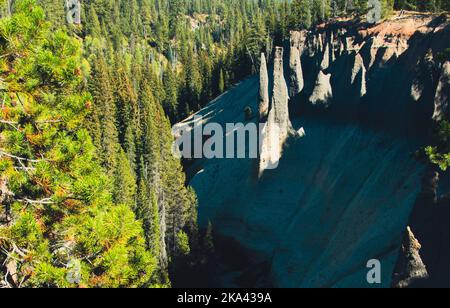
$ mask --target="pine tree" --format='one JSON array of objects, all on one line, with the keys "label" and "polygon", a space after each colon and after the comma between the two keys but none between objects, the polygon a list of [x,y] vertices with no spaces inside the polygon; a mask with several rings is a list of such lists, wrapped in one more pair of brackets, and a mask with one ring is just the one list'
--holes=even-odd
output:
[{"label": "pine tree", "polygon": [[99,156],[110,178],[113,178],[114,171],[117,167],[118,141],[118,137],[116,117],[116,107],[111,83],[111,79],[106,62],[103,56],[99,55],[92,65],[92,72],[90,86],[90,91],[93,95],[94,103],[93,107],[94,111],[93,116],[93,121],[96,125],[95,129],[100,129],[100,131],[93,131],[94,136],[96,136],[97,140],[100,139],[101,150],[99,152]]},{"label": "pine tree", "polygon": [[223,93],[225,90],[225,79],[223,69],[220,69],[218,85],[218,91],[219,93]]},{"label": "pine tree", "polygon": [[58,0],[38,0],[38,4],[45,8],[45,12],[46,14],[47,20],[51,23],[52,27],[58,28],[65,24],[66,24],[66,12],[64,7],[64,3]]},{"label": "pine tree", "polygon": [[176,74],[171,68],[167,68],[164,75],[163,80],[165,91],[164,109],[166,113],[172,121],[176,121],[177,117],[178,103],[178,87],[176,79]]},{"label": "pine tree", "polygon": [[114,175],[113,198],[114,202],[118,204],[126,204],[131,208],[135,206],[136,189],[136,185],[134,172],[123,149],[120,147],[117,157],[116,168],[114,171]]},{"label": "pine tree", "polygon": [[9,18],[3,18],[0,22],[0,51],[2,55],[13,55],[1,58],[2,64],[0,74],[5,86],[1,91],[6,99],[2,104],[0,139],[0,158],[1,190],[13,192],[1,204],[1,210],[9,213],[7,221],[0,221],[0,262],[15,270],[14,274],[2,268],[2,275],[9,286],[32,287],[131,287],[152,286],[150,279],[156,269],[156,258],[146,250],[142,228],[128,205],[116,205],[112,204],[110,183],[96,159],[96,150],[84,125],[86,116],[90,111],[92,98],[84,91],[81,49],[80,42],[60,30],[50,31],[49,24],[44,21],[44,11],[31,0],[20,0],[15,3],[15,13]]},{"label": "pine tree", "polygon": [[290,22],[290,27],[296,29],[305,29],[309,28],[312,24],[312,5],[311,0],[294,0],[292,4],[292,13],[290,17],[291,21]]}]

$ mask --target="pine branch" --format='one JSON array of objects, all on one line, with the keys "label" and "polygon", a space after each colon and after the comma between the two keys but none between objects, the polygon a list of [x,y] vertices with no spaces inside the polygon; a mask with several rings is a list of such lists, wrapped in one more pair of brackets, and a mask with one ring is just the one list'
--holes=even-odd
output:
[{"label": "pine branch", "polygon": [[39,124],[52,124],[64,122],[61,120],[46,120],[44,121],[37,121],[34,123]]},{"label": "pine branch", "polygon": [[[34,123],[39,125],[40,124],[51,124],[60,123],[63,121],[58,119],[53,119],[55,120],[49,120],[35,121]],[[0,123],[4,124],[13,125],[19,125],[19,123],[18,122],[3,120],[0,119]]]},{"label": "pine branch", "polygon": [[0,123],[3,124],[9,125],[15,129],[17,131],[19,131],[19,128],[15,125],[19,125],[18,124],[17,122],[8,121],[4,120],[0,120]]},{"label": "pine branch", "polygon": [[15,122],[3,120],[0,120],[0,123],[5,124],[12,125],[16,125],[19,123]]},{"label": "pine branch", "polygon": [[26,162],[37,163],[45,161],[47,162],[50,160],[44,159],[30,159],[17,156],[11,154],[6,152],[2,149],[0,149],[0,157],[4,156],[15,159],[16,160],[19,162]]},{"label": "pine branch", "polygon": [[27,167],[22,165],[21,167],[15,167],[13,168],[17,171],[24,171],[28,173],[31,172],[36,171],[36,168],[32,167]]},{"label": "pine branch", "polygon": [[26,198],[22,199],[16,199],[16,201],[24,203],[31,205],[51,205],[56,203],[50,199],[52,198],[46,198],[39,200],[34,200]]},{"label": "pine branch", "polygon": [[11,53],[5,53],[7,54],[0,55],[0,58],[6,58],[10,56],[15,56],[17,55],[13,52],[9,52]]}]

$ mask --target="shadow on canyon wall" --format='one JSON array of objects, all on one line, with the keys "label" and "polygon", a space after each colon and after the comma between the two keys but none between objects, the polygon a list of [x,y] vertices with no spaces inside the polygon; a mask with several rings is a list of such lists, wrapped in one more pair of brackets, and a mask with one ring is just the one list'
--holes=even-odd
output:
[{"label": "shadow on canyon wall", "polygon": [[[292,93],[292,80],[301,89],[289,102],[290,119],[296,131],[303,127],[307,135],[291,137],[286,141],[278,169],[265,171],[261,178],[254,175],[257,161],[249,159],[217,159],[192,161],[187,169],[190,183],[198,194],[200,227],[205,228],[209,221],[214,225],[216,251],[204,265],[188,275],[198,277],[198,286],[354,287],[372,287],[366,280],[368,259],[379,259],[382,265],[382,282],[379,287],[395,286],[394,272],[412,283],[406,286],[449,286],[450,231],[448,221],[450,212],[448,175],[430,165],[418,149],[428,144],[434,121],[448,115],[447,105],[437,105],[439,95],[448,95],[448,84],[444,84],[445,91],[437,94],[441,77],[448,73],[437,59],[440,52],[449,47],[450,27],[442,16],[432,20],[421,16],[410,20],[391,20],[372,26],[356,22],[336,23],[294,36],[284,49],[284,73]],[[197,113],[204,116],[201,124],[247,122],[244,109],[258,110],[259,76],[253,76],[228,91]],[[410,234],[409,243],[421,242],[412,247],[414,255],[422,258],[418,264],[425,264],[430,278],[408,280],[415,270],[405,254],[405,234]],[[302,69],[294,72],[291,65],[293,48],[297,48],[302,57],[295,59]],[[184,123],[200,125],[189,118]]]}]

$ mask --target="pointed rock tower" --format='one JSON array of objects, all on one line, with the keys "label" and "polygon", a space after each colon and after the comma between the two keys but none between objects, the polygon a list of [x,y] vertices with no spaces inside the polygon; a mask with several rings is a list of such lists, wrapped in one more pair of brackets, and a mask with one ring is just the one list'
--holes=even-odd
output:
[{"label": "pointed rock tower", "polygon": [[261,54],[260,75],[260,81],[259,86],[260,84],[259,93],[259,119],[261,120],[267,117],[269,109],[269,80],[266,59],[264,53]]},{"label": "pointed rock tower", "polygon": [[310,103],[313,105],[322,105],[326,107],[330,106],[329,105],[329,102],[333,96],[331,82],[330,84],[331,74],[326,75],[322,72],[324,71],[320,71],[316,80],[315,86],[312,94],[309,99]]},{"label": "pointed rock tower", "polygon": [[269,112],[267,122],[260,138],[261,138],[259,164],[259,176],[261,176],[264,170],[276,168],[281,155],[284,144],[291,132],[294,133],[289,117],[289,113],[288,104],[289,100],[288,89],[284,76],[283,61],[283,48],[277,46],[275,51],[273,81],[274,79],[272,101]]},{"label": "pointed rock tower", "polygon": [[419,242],[415,237],[410,227],[407,227],[405,235],[402,246],[402,251],[394,275],[392,285],[395,288],[404,288],[413,287],[415,283],[428,279],[429,276],[426,267],[421,258],[420,253],[421,246]]},{"label": "pointed rock tower", "polygon": [[304,86],[303,72],[301,62],[301,51],[303,48],[304,41],[302,41],[302,32],[291,31],[290,60],[289,66],[290,64],[290,96],[293,97],[299,94],[303,90]]},{"label": "pointed rock tower", "polygon": [[324,49],[323,42],[323,37],[321,33],[319,33],[317,39],[317,50],[320,54]]},{"label": "pointed rock tower", "polygon": [[289,118],[289,114],[288,105],[289,98],[287,85],[284,77],[283,58],[283,53],[284,51],[282,47],[277,47],[275,52],[274,67],[274,71],[273,75],[274,83],[272,99],[272,107],[269,113],[269,122],[271,121],[279,125],[280,131],[280,146],[282,147],[285,141],[288,136],[289,129],[291,126]]},{"label": "pointed rock tower", "polygon": [[331,31],[330,36],[330,41],[329,41],[331,57],[331,61],[333,64],[336,59],[336,44],[333,31],[332,33]]},{"label": "pointed rock tower", "polygon": [[367,93],[366,80],[366,70],[362,56],[358,53],[359,54],[356,54],[352,71],[351,82],[354,85],[357,80],[360,84],[360,97],[362,97]]},{"label": "pointed rock tower", "polygon": [[330,62],[330,49],[328,44],[326,44],[325,47],[323,55],[323,58],[321,64],[321,70],[325,70],[328,69]]}]

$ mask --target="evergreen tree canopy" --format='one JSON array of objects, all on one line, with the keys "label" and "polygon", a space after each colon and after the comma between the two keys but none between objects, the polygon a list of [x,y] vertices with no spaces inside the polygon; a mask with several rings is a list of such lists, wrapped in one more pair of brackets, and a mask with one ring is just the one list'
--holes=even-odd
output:
[{"label": "evergreen tree canopy", "polygon": [[113,204],[111,197],[111,184],[96,159],[96,150],[84,125],[84,120],[92,106],[92,98],[83,88],[83,64],[80,41],[67,35],[64,31],[50,31],[49,25],[44,19],[44,11],[31,0],[23,0],[16,3],[15,14],[0,20],[1,86],[2,97],[0,147],[1,200],[2,210],[0,229],[0,246],[3,252],[0,256],[0,262],[8,268],[8,282],[15,286],[52,286],[56,287],[85,286],[110,287],[151,286],[157,259],[146,248],[141,224],[137,221],[130,207],[125,204]]}]

